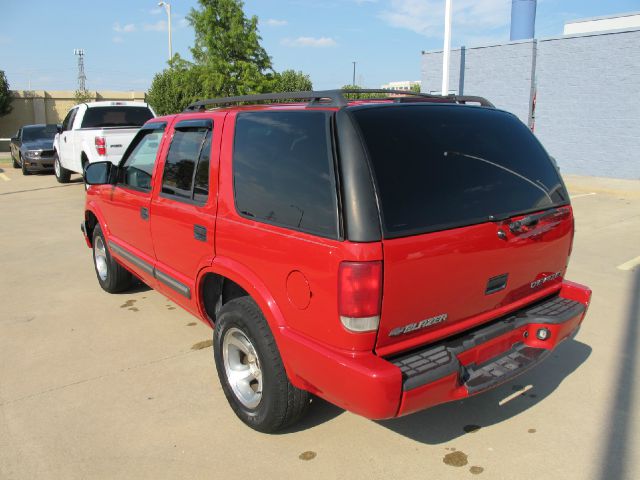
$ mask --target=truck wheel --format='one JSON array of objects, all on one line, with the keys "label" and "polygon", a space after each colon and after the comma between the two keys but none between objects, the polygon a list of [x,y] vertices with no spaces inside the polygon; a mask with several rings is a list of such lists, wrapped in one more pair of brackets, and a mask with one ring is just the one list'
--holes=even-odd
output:
[{"label": "truck wheel", "polygon": [[105,239],[100,227],[96,226],[93,233],[93,255],[96,274],[101,288],[109,293],[119,293],[129,288],[132,282],[132,277],[131,273],[114,260],[107,247]]},{"label": "truck wheel", "polygon": [[266,433],[274,432],[295,424],[306,412],[310,402],[309,393],[292,385],[287,377],[281,357],[270,329],[260,309],[251,298],[245,296],[231,300],[222,307],[218,315],[214,331],[214,357],[219,378],[228,402],[235,413],[242,421],[255,430]]},{"label": "truck wheel", "polygon": [[23,175],[26,176],[30,175],[31,173],[26,167],[24,159],[21,156],[21,170]]},{"label": "truck wheel", "polygon": [[63,167],[60,162],[57,152],[54,157],[54,169],[56,180],[60,183],[69,183],[70,179],[71,172]]}]

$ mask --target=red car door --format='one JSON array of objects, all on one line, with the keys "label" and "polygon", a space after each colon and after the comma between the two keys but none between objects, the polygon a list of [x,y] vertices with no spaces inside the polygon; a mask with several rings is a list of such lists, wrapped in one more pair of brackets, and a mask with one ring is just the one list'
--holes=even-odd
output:
[{"label": "red car door", "polygon": [[139,274],[142,279],[150,285],[155,285],[154,273],[155,257],[150,228],[150,202],[156,161],[167,122],[153,122],[145,125],[133,140],[121,162],[117,182],[105,197],[104,208],[109,219],[109,249],[121,262]]},{"label": "red car door", "polygon": [[204,267],[210,265],[214,256],[214,234],[217,203],[217,178],[220,141],[225,113],[214,113],[203,118],[203,114],[182,117],[173,125],[169,136],[170,140],[164,160],[158,167],[158,178],[151,203],[151,233],[157,261],[155,274],[158,281],[158,289],[190,311],[197,313],[195,289],[198,272]]}]

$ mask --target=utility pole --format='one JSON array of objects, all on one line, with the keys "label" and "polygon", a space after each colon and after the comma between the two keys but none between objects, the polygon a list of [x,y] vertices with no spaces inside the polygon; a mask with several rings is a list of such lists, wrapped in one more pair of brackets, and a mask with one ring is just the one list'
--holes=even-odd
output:
[{"label": "utility pole", "polygon": [[85,53],[84,49],[74,49],[74,55],[78,56],[78,89],[81,93],[86,91],[86,77],[84,69],[84,57]]},{"label": "utility pole", "polygon": [[446,0],[445,9],[444,45],[443,52],[443,64],[442,87],[442,95],[445,96],[449,94],[449,68],[451,44],[451,34],[452,14],[451,10],[452,6],[452,0]]},{"label": "utility pole", "polygon": [[169,56],[169,60],[173,59],[172,58],[172,45],[171,14],[171,5],[167,2],[162,1],[158,3],[158,7],[164,7],[168,17],[168,40]]},{"label": "utility pole", "polygon": [[353,61],[353,71],[352,86],[356,87],[356,61]]}]

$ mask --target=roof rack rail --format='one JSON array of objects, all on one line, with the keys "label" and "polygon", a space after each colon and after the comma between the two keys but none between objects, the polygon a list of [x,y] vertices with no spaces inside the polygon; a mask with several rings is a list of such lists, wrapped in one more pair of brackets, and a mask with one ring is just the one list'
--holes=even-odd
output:
[{"label": "roof rack rail", "polygon": [[493,104],[485,98],[477,96],[465,96],[451,95],[445,96],[400,90],[374,89],[340,89],[336,90],[287,92],[264,94],[259,94],[217,98],[197,101],[189,105],[184,111],[189,112],[200,110],[212,105],[229,105],[239,103],[254,103],[278,100],[310,100],[307,107],[346,107],[350,100],[344,95],[355,94],[383,94],[387,96],[379,98],[394,100],[400,103],[431,100],[445,103],[452,102],[466,104],[467,102],[478,103],[482,106],[495,108]]}]

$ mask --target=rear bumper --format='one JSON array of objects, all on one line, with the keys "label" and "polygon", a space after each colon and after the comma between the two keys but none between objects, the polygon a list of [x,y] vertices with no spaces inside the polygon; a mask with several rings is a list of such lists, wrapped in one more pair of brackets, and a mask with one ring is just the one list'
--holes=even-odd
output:
[{"label": "rear bumper", "polygon": [[[307,339],[302,339],[291,332],[283,331],[283,358],[296,361],[290,368],[295,376],[294,383],[315,393],[338,406],[372,419],[383,419],[405,415],[440,404],[474,395],[495,387],[510,380],[543,361],[556,346],[577,331],[586,313],[591,297],[591,289],[565,280],[558,294],[459,335],[390,359],[385,359],[370,353],[345,353],[326,349]],[[542,341],[537,334],[542,328],[547,337]]]}]

